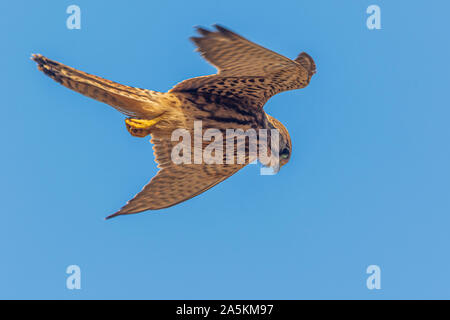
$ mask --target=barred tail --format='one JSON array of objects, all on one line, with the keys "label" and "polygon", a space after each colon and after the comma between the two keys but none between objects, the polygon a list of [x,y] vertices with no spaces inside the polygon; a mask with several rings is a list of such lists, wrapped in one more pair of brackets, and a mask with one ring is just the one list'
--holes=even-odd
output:
[{"label": "barred tail", "polygon": [[66,87],[89,97],[108,104],[112,106],[121,112],[129,116],[141,117],[145,117],[153,113],[158,104],[157,100],[162,93],[123,85],[83,72],[47,58],[39,54],[33,54],[31,58],[38,64],[38,69],[48,76]]}]

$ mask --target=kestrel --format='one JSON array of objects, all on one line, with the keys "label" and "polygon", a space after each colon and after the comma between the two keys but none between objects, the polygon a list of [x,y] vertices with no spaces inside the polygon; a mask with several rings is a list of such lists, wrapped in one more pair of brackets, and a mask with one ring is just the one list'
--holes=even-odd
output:
[{"label": "kestrel", "polygon": [[[190,163],[175,164],[171,158],[172,149],[179,141],[172,141],[171,134],[176,129],[182,128],[193,134],[194,121],[202,120],[203,130],[214,128],[224,131],[228,129],[279,129],[279,151],[280,167],[289,161],[291,153],[291,140],[288,132],[281,122],[264,112],[263,107],[269,98],[280,92],[307,87],[316,70],[315,63],[309,55],[303,52],[292,60],[258,45],[219,25],[215,25],[215,31],[197,28],[199,36],[191,38],[198,50],[205,59],[217,68],[217,74],[197,77],[183,81],[165,93],[127,86],[86,73],[39,55],[32,56],[40,71],[66,87],[89,97],[110,105],[128,117],[125,121],[127,130],[135,137],[143,137],[150,135],[159,171],[139,193],[117,212],[107,217],[137,213],[148,210],[155,210],[170,207],[202,193],[234,174],[249,162],[247,154],[245,163],[222,164]],[[202,149],[207,144],[202,143]]]}]

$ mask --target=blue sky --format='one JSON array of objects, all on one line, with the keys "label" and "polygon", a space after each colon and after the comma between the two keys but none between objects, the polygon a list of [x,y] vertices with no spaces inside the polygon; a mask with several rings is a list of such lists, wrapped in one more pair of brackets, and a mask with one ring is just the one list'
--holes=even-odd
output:
[{"label": "blue sky", "polygon": [[[81,299],[385,299],[450,298],[450,208],[449,51],[447,18],[450,6],[446,1],[294,1],[173,1],[162,3],[143,1],[42,1],[38,3],[19,1],[0,3],[0,32],[2,40],[0,85],[3,119],[0,129],[1,151],[0,298]],[[104,221],[104,217],[124,205],[157,171],[148,139],[133,139],[124,128],[124,116],[110,107],[73,92],[44,77],[29,58],[31,53],[40,53],[74,67],[128,85],[164,91],[183,79],[215,72],[196,52],[188,39],[196,25],[208,26],[219,23],[258,43],[293,59],[303,50],[315,59],[318,71],[307,88],[277,95],[268,102],[264,110],[284,123],[292,135],[293,159],[276,176],[261,176],[257,167],[252,165],[198,197],[168,209]],[[81,31],[66,29],[66,7],[76,3],[82,11]],[[66,289],[66,267],[74,264],[81,267],[82,290]],[[366,267],[377,264],[381,269],[381,290],[366,289]],[[366,8],[372,4],[380,5],[382,30],[368,30]]]}]

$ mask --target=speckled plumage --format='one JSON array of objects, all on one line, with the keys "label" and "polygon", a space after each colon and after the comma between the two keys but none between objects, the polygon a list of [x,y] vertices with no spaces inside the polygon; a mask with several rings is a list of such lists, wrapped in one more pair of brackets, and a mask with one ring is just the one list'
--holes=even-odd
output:
[{"label": "speckled plumage", "polygon": [[[268,99],[279,92],[306,87],[315,71],[314,59],[302,52],[296,59],[292,60],[262,47],[220,26],[216,26],[215,32],[197,27],[200,37],[191,38],[204,58],[218,68],[218,74],[188,79],[178,84],[166,93],[126,86],[95,76],[83,72],[49,59],[41,55],[33,55],[32,59],[37,62],[39,70],[68,88],[110,105],[129,117],[126,126],[132,136],[143,137],[151,134],[156,161],[160,170],[144,188],[122,208],[110,217],[169,207],[198,195],[224,180],[248,164],[250,160],[247,153],[244,164],[175,164],[171,158],[172,149],[178,142],[170,141],[173,130],[180,128],[186,129],[194,136],[194,121],[202,120],[203,129],[216,128],[225,134],[226,129],[278,129],[280,133],[280,148],[288,149],[290,155],[291,143],[288,131],[280,122],[264,112],[263,107]],[[288,162],[289,157],[281,160],[281,166]],[[203,142],[202,149],[206,148],[209,142]],[[152,123],[147,128],[144,123]]]}]

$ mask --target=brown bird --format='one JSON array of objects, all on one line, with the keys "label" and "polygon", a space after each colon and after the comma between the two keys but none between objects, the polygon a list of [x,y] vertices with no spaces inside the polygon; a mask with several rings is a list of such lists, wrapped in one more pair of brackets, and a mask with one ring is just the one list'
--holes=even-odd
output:
[{"label": "brown bird", "polygon": [[[218,69],[217,74],[193,78],[183,81],[165,93],[136,88],[119,84],[75,69],[40,55],[33,55],[32,58],[38,65],[39,70],[66,87],[89,97],[110,105],[129,117],[125,121],[127,130],[134,136],[141,138],[151,134],[156,163],[160,170],[143,189],[121,209],[108,217],[166,208],[182,202],[202,193],[234,174],[251,161],[248,151],[249,143],[245,145],[246,154],[244,162],[220,163],[174,163],[172,153],[180,140],[172,141],[172,133],[177,129],[183,129],[195,138],[194,121],[202,121],[201,135],[208,129],[215,128],[224,133],[226,129],[241,129],[245,131],[249,129],[279,129],[279,149],[280,167],[288,162],[291,154],[291,141],[288,131],[279,121],[264,112],[263,107],[269,98],[280,92],[307,87],[316,70],[315,63],[309,55],[302,51],[294,61],[258,45],[219,25],[215,25],[216,30],[212,31],[201,28],[196,28],[200,36],[191,38],[204,58]],[[202,141],[201,147],[203,152],[210,142]],[[195,157],[195,145],[190,154],[182,154]],[[233,157],[237,155],[235,145]]]}]

